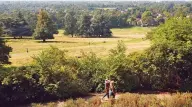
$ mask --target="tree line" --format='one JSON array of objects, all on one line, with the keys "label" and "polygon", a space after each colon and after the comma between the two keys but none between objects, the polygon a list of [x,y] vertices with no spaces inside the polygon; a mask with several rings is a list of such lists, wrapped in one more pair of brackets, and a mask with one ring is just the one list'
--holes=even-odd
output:
[{"label": "tree line", "polygon": [[96,12],[92,15],[86,13],[82,13],[78,19],[74,11],[70,11],[66,13],[64,21],[65,23],[64,28],[66,36],[67,35],[71,34],[73,38],[74,35],[86,37],[110,37],[112,36],[112,32],[110,31],[109,22],[107,18],[102,10],[98,10],[100,11],[94,11]]},{"label": "tree line", "polygon": [[[102,34],[102,37],[110,37],[111,35],[109,29],[112,28],[116,28],[136,26],[141,26],[145,27],[152,26],[157,26],[165,22],[165,20],[173,16],[179,17],[180,16],[187,17],[191,17],[191,13],[192,9],[191,2],[157,2],[159,3],[153,2],[99,2],[101,3],[96,2],[92,2],[88,3],[84,2],[76,2],[78,3],[70,2],[62,2],[60,1],[52,3],[50,2],[28,2],[7,2],[5,1],[0,3],[0,21],[2,26],[4,30],[3,34],[11,36],[15,38],[19,36],[22,38],[22,36],[31,36],[35,31],[38,19],[37,15],[39,14],[41,9],[44,9],[48,15],[53,24],[52,23],[54,29],[66,29],[65,35],[66,34],[89,37],[100,37]],[[97,24],[101,22],[103,24]],[[103,27],[105,27],[102,32]],[[85,22],[87,19],[87,23]]]}]

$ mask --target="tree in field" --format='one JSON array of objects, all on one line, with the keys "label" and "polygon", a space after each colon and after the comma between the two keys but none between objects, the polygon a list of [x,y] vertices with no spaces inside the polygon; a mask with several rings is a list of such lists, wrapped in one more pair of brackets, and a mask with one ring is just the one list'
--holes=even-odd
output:
[{"label": "tree in field", "polygon": [[17,20],[22,24],[26,25],[27,24],[25,18],[24,20],[24,16],[21,12],[20,10],[17,14],[16,19],[17,17],[16,21]]},{"label": "tree in field", "polygon": [[[11,47],[5,45],[5,43],[0,37],[0,65],[4,64],[8,64],[9,62],[9,52],[12,50]],[[3,31],[1,25],[0,28],[0,36],[1,36]]]},{"label": "tree in field", "polygon": [[36,28],[37,18],[36,14],[29,11],[28,10],[26,15],[25,13],[25,17],[26,21],[28,24],[32,32],[34,32],[35,28]]},{"label": "tree in field", "polygon": [[52,20],[50,18],[47,12],[41,9],[38,15],[37,20],[38,18],[35,31],[33,35],[34,39],[39,39],[43,40],[44,43],[46,40],[47,39],[52,39],[54,38],[53,35],[55,33],[56,29],[54,28],[54,24]]},{"label": "tree in field", "polygon": [[92,22],[91,26],[92,34],[93,37],[111,37],[112,35],[112,33],[109,27],[109,22],[107,18],[103,13],[102,11],[97,11],[99,12],[96,12],[92,19]]},{"label": "tree in field", "polygon": [[66,13],[64,23],[65,23],[64,28],[65,31],[64,34],[69,35],[71,35],[73,37],[77,30],[77,20],[75,16],[75,12],[72,10],[73,11],[69,11]]},{"label": "tree in field", "polygon": [[91,27],[90,29],[91,23],[91,18],[93,18],[89,15],[82,15],[80,19],[79,28],[78,32],[79,30],[79,35],[82,35],[88,37],[91,35]]},{"label": "tree in field", "polygon": [[[28,24],[25,19],[23,14],[21,12],[22,11],[17,12],[15,22],[15,27],[18,28],[22,26],[23,26],[22,30],[23,28],[23,32],[30,32],[30,29]],[[18,37],[22,38],[22,36],[24,36],[22,32],[21,32],[17,34],[20,36]],[[13,33],[14,38],[16,38],[14,35]],[[27,29],[26,31],[26,27],[27,25]],[[32,34],[31,32],[30,34]],[[14,17],[14,16],[13,15],[13,17]],[[28,36],[28,35],[27,34],[27,36]]]}]

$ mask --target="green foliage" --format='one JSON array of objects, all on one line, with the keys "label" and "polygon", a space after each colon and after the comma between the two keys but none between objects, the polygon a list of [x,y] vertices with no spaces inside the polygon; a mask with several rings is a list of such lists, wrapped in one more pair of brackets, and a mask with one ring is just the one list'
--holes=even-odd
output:
[{"label": "green foliage", "polygon": [[67,98],[74,97],[87,94],[89,90],[89,86],[87,84],[86,80],[81,79],[83,78],[78,78],[78,73],[73,67],[74,61],[69,59],[65,54],[65,51],[62,51],[54,47],[51,47],[51,48],[44,51],[38,56],[34,57],[34,64],[31,66],[27,67],[19,67],[5,74],[1,73],[1,79],[0,77],[1,82],[0,95],[1,95],[0,99],[2,99],[0,104],[9,104],[8,102],[12,102],[10,104],[25,103],[39,101],[47,101],[51,100]]},{"label": "green foliage", "polygon": [[149,11],[145,11],[142,15],[142,21],[145,25],[146,26],[152,26],[156,23],[153,22],[155,22],[151,12]]},{"label": "green foliage", "polygon": [[111,37],[112,35],[112,33],[109,27],[109,22],[107,18],[103,13],[102,11],[95,11],[94,15],[93,16],[89,15],[84,14],[86,13],[81,13],[83,14],[79,16],[81,17],[77,19],[76,17],[78,17],[78,14],[74,12],[74,10],[66,13],[65,18],[65,25],[64,30],[65,30],[64,34],[68,35],[72,35],[72,38],[75,34],[76,35],[84,37]]},{"label": "green foliage", "polygon": [[74,9],[70,11],[68,11],[65,15],[65,17],[64,24],[65,22],[64,26],[64,30],[65,30],[64,34],[68,35],[72,35],[73,38],[74,34],[76,34],[77,26],[77,20],[75,14]]},{"label": "green foliage", "polygon": [[4,29],[3,34],[11,36],[13,36],[15,39],[18,35],[21,39],[23,35],[27,36],[31,36],[32,34],[30,27],[29,26],[31,25],[29,25],[24,17],[23,13],[20,11],[14,11],[16,12],[12,12],[12,14],[6,14],[2,15],[0,19],[2,26]]},{"label": "green foliage", "polygon": [[[5,75],[5,76],[1,82],[2,86],[1,88],[1,92],[3,92],[1,98],[3,99],[2,102],[6,102],[19,103],[25,103],[25,101],[33,100],[38,97],[40,99],[41,99],[40,95],[44,96],[43,95],[42,91],[43,93],[42,86],[41,88],[38,84],[38,75],[36,71],[29,67],[21,67],[12,71]],[[8,104],[10,103],[6,103]]]},{"label": "green foliage", "polygon": [[99,91],[97,92],[103,91],[104,85],[103,87],[103,82],[106,77],[107,79],[106,71],[107,73],[106,68],[104,60],[103,60],[97,56],[95,55],[97,54],[90,52],[92,53],[85,54],[87,53],[82,53],[82,58],[80,59],[79,60],[77,64],[77,68],[76,68],[78,71],[78,77],[82,79],[86,82],[89,87],[89,90],[92,91]]},{"label": "green foliage", "polygon": [[43,41],[44,43],[46,39],[53,39],[53,34],[57,32],[56,31],[57,29],[55,27],[53,22],[50,18],[47,12],[46,11],[41,9],[39,12],[37,19],[38,19],[37,22],[35,31],[33,35],[34,39],[42,39]]},{"label": "green foliage", "polygon": [[82,94],[85,94],[88,90],[88,89],[85,82],[84,84],[83,81],[79,78],[77,78],[77,74],[75,70],[71,67],[71,64],[73,64],[73,60],[67,59],[66,54],[65,56],[65,51],[62,51],[57,48],[53,47],[51,47],[51,48],[44,51],[37,57],[33,58],[35,59],[35,63],[39,70],[40,70],[39,74],[41,75],[39,83],[42,84],[47,92],[62,98],[65,97],[70,97]]},{"label": "green foliage", "polygon": [[134,72],[130,69],[129,64],[131,63],[128,56],[127,56],[125,52],[126,52],[126,48],[123,42],[121,41],[119,41],[116,48],[110,51],[111,53],[107,59],[105,63],[106,63],[107,72],[106,73],[108,77],[116,81],[116,89],[119,91],[131,91],[137,88],[139,84],[139,81],[137,76],[135,72]]},{"label": "green foliage", "polygon": [[93,17],[91,27],[92,33],[92,37],[111,37],[112,35],[112,33],[109,27],[108,23],[109,23],[107,18],[103,13],[103,11],[96,11]]},{"label": "green foliage", "polygon": [[1,26],[0,27],[0,66],[3,64],[8,64],[9,62],[9,53],[11,52],[12,48],[6,45],[4,41],[1,37],[3,30]]},{"label": "green foliage", "polygon": [[167,40],[171,41],[175,43],[180,42],[185,42],[189,41],[188,42],[192,40],[191,35],[192,30],[191,32],[192,27],[191,24],[192,23],[191,19],[186,18],[182,17],[177,18],[177,17],[173,18],[172,18],[166,21],[166,23],[158,27],[158,29],[154,30],[150,36],[151,40],[152,40],[157,43],[157,42],[162,41],[160,42]]},{"label": "green foliage", "polygon": [[90,29],[91,23],[91,19],[92,17],[88,15],[83,15],[85,14],[81,15],[81,18],[79,24],[80,24],[79,31],[79,35],[84,35],[85,37],[89,37],[91,34],[91,27]]},{"label": "green foliage", "polygon": [[191,79],[191,58],[192,53],[191,52],[192,48],[191,41],[192,34],[191,36],[192,26],[191,27],[192,22],[191,19],[179,17],[180,18],[174,18],[167,20],[165,24],[163,24],[152,32],[148,34],[148,38],[152,39],[153,45],[146,51],[148,55],[147,54],[147,58],[151,59],[149,61],[153,66],[154,76],[155,74],[154,78],[158,79],[159,83],[157,83],[162,85],[161,90],[162,88],[173,87],[182,88],[184,86],[181,84],[186,84],[190,83]]},{"label": "green foliage", "polygon": [[28,25],[33,33],[36,27],[37,19],[37,14],[29,11],[27,11],[24,16],[24,17],[26,21],[27,24],[28,22]]},{"label": "green foliage", "polygon": [[[12,71],[5,76],[1,76],[2,87],[0,93],[2,97],[0,98],[4,99],[4,96],[8,96],[9,100],[3,100],[4,102],[9,101],[23,101],[38,98],[48,100],[61,98],[65,98],[74,97],[78,95],[82,95],[88,92],[101,92],[104,88],[104,80],[107,78],[111,79],[115,81],[115,87],[117,91],[125,92],[130,91],[134,91],[139,89],[158,90],[162,91],[166,90],[170,90],[192,91],[191,84],[192,78],[192,49],[191,40],[192,23],[190,19],[186,18],[174,18],[167,21],[167,22],[148,34],[148,38],[152,39],[152,43],[151,47],[140,53],[137,52],[126,55],[126,48],[125,44],[121,41],[119,41],[116,48],[111,50],[109,56],[104,58],[99,58],[94,52],[86,53],[82,52],[82,56],[79,58],[72,58],[66,55],[66,51],[60,50],[58,48],[52,47],[44,51],[40,54],[34,58],[34,63],[33,68],[24,68]],[[134,96],[133,99],[140,103],[136,104],[144,105],[151,104],[148,106],[159,106],[160,102],[153,97],[152,96],[150,101],[143,101],[147,98],[142,96],[143,97]],[[127,104],[135,104],[137,103],[127,101],[122,98],[122,105]],[[3,93],[7,88],[12,89],[8,91],[13,94],[11,95],[7,93]],[[29,87],[34,87],[32,92],[25,91]],[[164,102],[168,106],[173,103]],[[40,92],[44,94],[35,94]],[[152,103],[151,101],[155,101],[157,103]],[[68,103],[73,104],[70,100]],[[74,106],[78,105],[75,102]],[[101,104],[96,101],[95,103]],[[35,75],[35,78],[31,78]],[[18,92],[19,94],[17,98]]]}]

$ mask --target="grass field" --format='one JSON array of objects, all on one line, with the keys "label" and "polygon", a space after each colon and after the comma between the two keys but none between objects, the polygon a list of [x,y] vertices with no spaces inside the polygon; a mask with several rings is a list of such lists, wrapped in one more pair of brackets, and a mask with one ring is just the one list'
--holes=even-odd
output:
[{"label": "grass field", "polygon": [[132,27],[130,28],[116,28],[112,29],[112,30],[114,37],[127,38],[141,38],[145,37],[146,33],[150,31],[152,31],[150,30],[154,28],[149,28],[145,27],[147,28],[139,27]]},{"label": "grass field", "polygon": [[81,51],[90,52],[90,51],[94,52],[98,55],[104,56],[108,55],[108,51],[113,48],[116,47],[118,41],[121,40],[124,42],[127,48],[127,53],[138,51],[145,49],[150,46],[150,42],[147,40],[143,40],[143,37],[144,39],[146,33],[152,29],[150,28],[132,27],[134,28],[118,28],[112,29],[113,34],[113,38],[72,38],[68,36],[63,35],[63,30],[59,30],[59,34],[55,35],[54,34],[55,39],[51,39],[46,42],[47,43],[42,43],[41,41],[35,40],[30,39],[32,38],[20,39],[7,39],[7,44],[13,48],[13,52],[12,50],[11,55],[10,61],[11,61],[13,66],[19,66],[29,64],[32,60],[32,56],[36,55],[42,51],[42,50],[50,47],[51,45],[63,50],[63,49],[68,50],[68,54],[71,56],[79,56],[81,55]]},{"label": "grass field", "polygon": [[192,105],[191,101],[192,101],[191,96],[192,98],[192,94],[190,93],[171,93],[166,92],[166,93],[147,94],[128,93],[118,94],[117,94],[115,98],[116,99],[112,99],[106,100],[108,99],[102,100],[101,99],[104,94],[95,94],[91,96],[76,98],[78,99],[70,99],[62,101],[58,101],[45,103],[35,103],[28,105],[31,107],[191,107]]}]

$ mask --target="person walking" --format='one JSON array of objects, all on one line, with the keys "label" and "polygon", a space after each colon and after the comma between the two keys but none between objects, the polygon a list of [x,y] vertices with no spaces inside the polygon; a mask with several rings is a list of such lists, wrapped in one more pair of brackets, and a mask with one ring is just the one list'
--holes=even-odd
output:
[{"label": "person walking", "polygon": [[105,82],[105,94],[102,99],[103,100],[107,95],[108,100],[109,98],[109,94],[110,84],[110,80],[106,79]]},{"label": "person walking", "polygon": [[114,85],[114,81],[110,81],[110,86],[109,95],[113,97],[114,99],[115,97],[116,91]]}]

